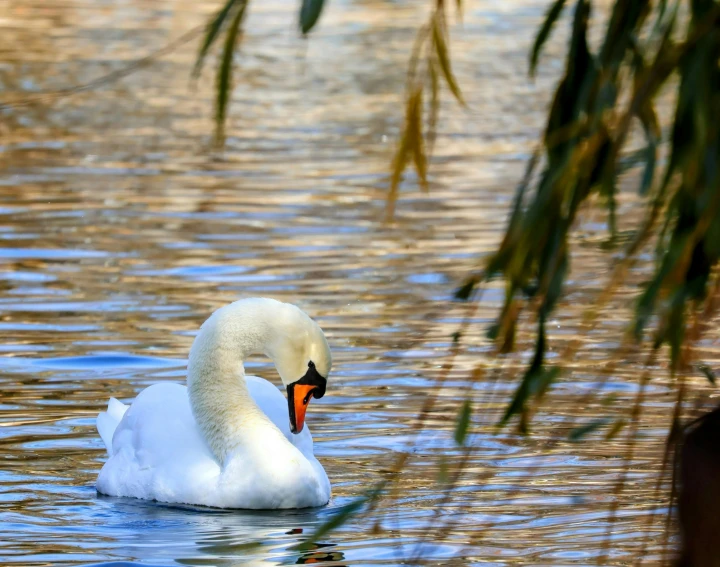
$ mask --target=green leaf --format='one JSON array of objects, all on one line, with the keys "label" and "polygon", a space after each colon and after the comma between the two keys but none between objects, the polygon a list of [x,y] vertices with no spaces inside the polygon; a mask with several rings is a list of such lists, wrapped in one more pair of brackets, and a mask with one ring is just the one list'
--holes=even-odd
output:
[{"label": "green leaf", "polygon": [[[588,0],[578,0],[575,10],[571,37],[566,62],[566,72],[556,91],[549,115],[544,138],[548,156],[547,188],[552,192],[556,190],[557,182],[565,177],[566,166],[573,149],[577,147],[578,140],[577,135],[582,133],[584,123],[583,116],[587,111],[590,96],[596,83],[597,65],[594,56],[590,53],[587,42],[587,35],[590,6]],[[567,180],[559,185],[567,187],[571,184]],[[577,192],[579,199],[584,192]]]},{"label": "green leaf", "polygon": [[522,381],[508,407],[499,424],[501,426],[505,425],[514,415],[519,414],[525,411],[532,396],[545,391],[554,382],[561,372],[560,368],[554,367],[547,369],[543,368],[535,369],[531,367],[523,377]]},{"label": "green leaf", "polygon": [[523,204],[527,190],[530,185],[532,177],[540,158],[540,151],[538,147],[533,153],[527,165],[523,178],[517,187],[513,202],[512,209],[503,240],[495,253],[489,259],[486,265],[485,278],[488,279],[507,267],[508,261],[512,258],[513,249],[523,232],[523,223],[525,219],[523,208]]},{"label": "green leaf", "polygon": [[704,374],[711,384],[715,385],[716,383],[716,377],[713,371],[709,366],[705,365],[699,365],[697,368]]},{"label": "green leaf", "polygon": [[529,73],[532,78],[534,76],[539,56],[542,48],[549,36],[556,21],[560,15],[565,4],[565,0],[556,0],[550,7],[547,13],[544,21],[537,35],[531,52]]},{"label": "green leaf", "polygon": [[216,144],[221,146],[224,142],[224,128],[228,103],[232,89],[232,64],[234,51],[247,4],[247,0],[243,0],[240,4],[233,20],[228,30],[222,56],[221,63],[218,70],[217,83],[217,90],[216,113],[215,119],[216,123]]},{"label": "green leaf", "polygon": [[611,393],[604,397],[601,401],[601,405],[605,406],[605,407],[613,405],[618,400],[618,396],[617,393],[611,392]]},{"label": "green leaf", "polygon": [[454,435],[455,442],[459,445],[464,445],[465,440],[470,422],[471,412],[471,403],[469,399],[466,399],[461,407],[457,420]]},{"label": "green leaf", "polygon": [[600,60],[604,69],[613,71],[612,75],[614,80],[615,73],[624,59],[627,50],[634,42],[634,38],[639,34],[642,24],[650,10],[650,0],[634,0],[630,2],[615,2],[607,29],[605,39],[599,55]]},{"label": "green leaf", "polygon": [[561,296],[563,284],[569,268],[569,260],[567,252],[567,246],[564,242],[558,244],[557,248],[553,247],[547,247],[546,250],[553,250],[554,256],[547,261],[555,268],[550,272],[551,276],[545,292],[545,297],[540,308],[541,312],[544,317],[548,316]]},{"label": "green leaf", "polygon": [[410,153],[414,153],[415,149],[414,144],[419,143],[413,139],[413,128],[417,128],[418,114],[421,109],[419,102],[421,99],[422,91],[419,87],[408,97],[406,105],[406,116],[398,148],[393,158],[390,188],[386,204],[387,217],[391,217],[393,212],[404,170],[405,170]]},{"label": "green leaf", "polygon": [[422,130],[422,89],[418,89],[411,98],[409,102],[409,111],[407,119],[408,139],[409,148],[412,153],[414,163],[421,187],[424,191],[428,191],[427,172],[427,159],[424,148],[424,142]]},{"label": "green leaf", "polygon": [[652,150],[647,146],[631,151],[623,155],[618,161],[616,174],[620,175],[642,165],[647,163],[648,153]]},{"label": "green leaf", "polygon": [[228,0],[225,5],[208,24],[206,35],[193,68],[192,77],[197,78],[201,72],[203,63],[209,49],[216,39],[224,23],[230,14],[231,10],[238,5],[245,4],[248,0]]},{"label": "green leaf", "polygon": [[558,367],[544,368],[543,364],[546,348],[545,321],[541,314],[539,321],[538,336],[536,344],[535,353],[531,364],[521,380],[520,385],[501,419],[499,426],[505,425],[513,415],[525,412],[532,396],[541,397],[559,375],[562,370]]},{"label": "green leaf", "polygon": [[[639,193],[643,196],[647,194],[652,184],[657,158],[657,151],[661,136],[659,121],[652,103],[652,98],[648,97],[640,107],[637,115],[643,127],[647,144],[644,150],[643,155],[645,167],[640,186]],[[632,50],[632,57],[631,59],[635,76],[635,91],[639,91],[641,81],[646,73],[646,66],[642,55],[636,42],[630,42]]]},{"label": "green leaf", "polygon": [[583,426],[575,428],[569,433],[568,438],[571,441],[575,442],[580,440],[587,435],[601,428],[608,424],[611,420],[608,418],[600,418],[589,423]]},{"label": "green leaf", "polygon": [[627,422],[625,419],[618,419],[612,426],[606,435],[604,439],[605,441],[609,441],[616,437],[619,432],[624,428]]},{"label": "green leaf", "polygon": [[476,278],[472,277],[463,283],[461,287],[457,289],[453,297],[458,300],[467,301],[470,297],[474,289],[477,284]]},{"label": "green leaf", "polygon": [[439,12],[433,22],[433,41],[438,59],[439,64],[450,90],[460,104],[466,106],[460,89],[452,72],[450,60],[447,47],[445,40],[445,33]]},{"label": "green leaf", "polygon": [[316,24],[321,14],[324,4],[324,0],[302,0],[299,20],[300,28],[303,34],[307,34]]},{"label": "green leaf", "polygon": [[324,523],[319,526],[311,536],[304,542],[296,546],[296,549],[303,550],[312,548],[312,542],[319,540],[329,533],[351,520],[365,505],[368,501],[368,497],[362,497],[340,508],[337,513],[332,516]]},{"label": "green leaf", "polygon": [[294,549],[301,550],[311,549],[315,542],[349,521],[368,504],[378,497],[384,489],[385,483],[381,482],[379,485],[369,490],[362,496],[342,507],[332,516],[328,520],[322,524],[303,542],[295,546]]},{"label": "green leaf", "polygon": [[572,33],[568,52],[566,74],[567,82],[565,86],[566,90],[565,95],[571,99],[572,122],[576,121],[588,94],[588,85],[592,84],[596,74],[596,62],[588,47],[587,37],[591,5],[588,0],[578,0],[575,10]]},{"label": "green leaf", "polygon": [[427,156],[432,155],[437,133],[437,125],[440,107],[439,84],[438,72],[436,68],[436,63],[434,59],[428,57],[428,70],[429,74],[431,95],[428,115],[427,138]]},{"label": "green leaf", "polygon": [[647,195],[652,185],[657,159],[657,142],[649,142],[645,149],[644,162],[645,160],[645,166],[639,189],[639,194],[643,196]]},{"label": "green leaf", "polygon": [[501,327],[499,323],[494,323],[488,327],[486,331],[486,337],[494,342],[498,338],[500,331],[500,327]]}]

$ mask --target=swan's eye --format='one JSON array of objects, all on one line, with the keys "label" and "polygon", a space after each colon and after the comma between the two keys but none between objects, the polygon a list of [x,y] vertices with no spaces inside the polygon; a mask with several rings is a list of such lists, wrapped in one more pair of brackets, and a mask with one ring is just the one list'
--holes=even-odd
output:
[{"label": "swan's eye", "polygon": [[308,368],[313,369],[315,368],[315,363],[313,361],[309,361],[308,366]]},{"label": "swan's eye", "polygon": [[313,389],[309,391],[306,395],[303,400],[303,403],[304,405],[308,405],[311,397],[312,397],[312,393],[314,389],[313,387]]}]

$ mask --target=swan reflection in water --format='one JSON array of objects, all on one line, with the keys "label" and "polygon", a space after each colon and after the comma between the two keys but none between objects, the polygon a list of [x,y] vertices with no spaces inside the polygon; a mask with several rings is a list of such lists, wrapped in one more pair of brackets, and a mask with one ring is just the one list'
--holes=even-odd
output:
[{"label": "swan reflection in water", "polygon": [[325,539],[321,542],[307,544],[309,549],[297,550],[298,544],[305,543],[306,534],[312,533],[334,513],[335,506],[309,509],[263,511],[214,509],[205,507],[177,505],[98,495],[96,520],[103,523],[105,535],[112,540],[117,557],[127,558],[143,556],[144,560],[159,565],[173,564],[227,566],[279,565],[291,563],[306,564],[345,561],[342,551],[332,551],[336,544]]},{"label": "swan reflection in water", "polygon": [[[310,564],[326,562],[339,562],[345,559],[344,553],[330,549],[337,545],[333,543],[327,543],[305,542],[306,551],[298,557],[294,564]],[[296,528],[287,532],[287,535],[299,535],[303,534],[303,528]],[[336,567],[346,567],[341,564]]]},{"label": "swan reflection in water", "polygon": [[[302,555],[296,560],[295,564],[311,564],[327,562],[333,562],[337,564],[339,562],[344,561],[345,557],[343,552],[338,551],[324,551],[320,552],[309,552]],[[336,544],[318,544],[317,545],[333,546]],[[346,567],[340,563],[336,566],[339,567]]]}]

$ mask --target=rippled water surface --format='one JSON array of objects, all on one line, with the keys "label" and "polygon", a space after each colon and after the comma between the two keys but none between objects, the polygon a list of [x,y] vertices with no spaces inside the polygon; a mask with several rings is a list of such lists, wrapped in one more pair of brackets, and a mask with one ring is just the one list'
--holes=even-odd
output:
[{"label": "rippled water surface", "polygon": [[[501,287],[489,289],[476,312],[450,301],[454,286],[499,239],[513,191],[542,123],[551,85],[560,66],[561,42],[551,43],[535,84],[526,79],[526,50],[547,3],[543,0],[467,1],[462,25],[453,25],[453,60],[469,109],[445,100],[429,194],[420,194],[410,173],[393,223],[382,223],[391,152],[398,133],[405,68],[416,28],[425,20],[424,2],[333,0],[309,41],[295,33],[297,1],[253,0],[241,53],[225,153],[211,150],[213,61],[194,89],[189,82],[198,36],[124,78],[76,94],[3,109],[0,115],[0,463],[0,565],[76,565],[120,560],[165,565],[231,565],[314,562],[399,564],[419,555],[438,564],[453,556],[484,565],[585,565],[601,552],[607,512],[626,448],[624,439],[541,448],[555,425],[576,409],[621,338],[634,288],[623,290],[628,304],[612,305],[571,365],[576,370],[557,386],[529,439],[477,427],[496,419],[525,356],[494,364],[502,373],[477,374],[468,391],[465,380],[490,348],[483,332],[499,307]],[[93,423],[111,395],[128,402],[149,383],[184,380],[186,356],[200,323],[218,306],[247,296],[269,296],[298,304],[326,330],[335,360],[327,397],[313,402],[308,419],[318,455],[333,482],[332,504],[319,510],[256,513],[202,510],[97,496],[93,484],[106,455]],[[160,49],[202,23],[221,2],[180,0],[0,0],[0,90],[3,104],[86,83]],[[626,564],[638,550],[646,516],[662,505],[651,493],[670,400],[664,368],[659,368],[647,391],[646,415],[613,540],[612,564]],[[558,351],[578,330],[570,326],[606,281],[604,214],[587,211],[578,229],[580,240],[564,318],[553,321],[552,343]],[[344,526],[303,552],[292,547],[340,508],[389,475],[400,451],[412,450],[392,500],[366,520]],[[469,454],[455,448],[451,435],[460,402],[469,396],[477,401]],[[619,400],[631,400],[638,389],[633,364],[619,367],[604,388]],[[467,467],[454,496],[444,503],[441,481],[463,458]],[[421,434],[414,431],[415,418],[428,394],[438,395]],[[452,359],[452,337],[466,315],[472,318],[460,352]],[[267,360],[248,363],[253,372],[279,382]],[[614,411],[596,403],[580,409],[590,417]],[[646,557],[653,559],[660,531],[657,525]],[[714,342],[705,343],[707,359],[718,358]],[[527,353],[531,336],[517,338]]]}]

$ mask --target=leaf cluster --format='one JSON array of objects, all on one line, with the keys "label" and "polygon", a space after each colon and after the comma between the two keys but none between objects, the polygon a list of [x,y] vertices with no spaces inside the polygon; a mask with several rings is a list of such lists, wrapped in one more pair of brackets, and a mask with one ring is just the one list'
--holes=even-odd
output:
[{"label": "leaf cluster", "polygon": [[[249,0],[227,0],[223,6],[208,22],[205,35],[193,71],[193,78],[197,80],[200,75],[206,57],[211,48],[224,32],[225,36],[216,73],[215,129],[215,141],[217,146],[224,146],[225,136],[225,126],[230,99],[233,88],[233,58],[239,42],[242,36],[242,27],[247,10]],[[299,27],[304,35],[308,34],[314,27],[318,21],[325,4],[324,0],[302,0],[298,21]]]},{"label": "leaf cluster", "polygon": [[[393,216],[403,174],[409,162],[412,161],[423,191],[428,189],[427,169],[429,160],[435,143],[440,106],[441,78],[456,100],[464,106],[465,102],[451,65],[451,59],[448,46],[449,38],[445,3],[441,0],[437,0],[428,22],[419,31],[411,55],[406,88],[405,118],[397,149],[392,161],[392,170],[386,210],[388,218]],[[424,96],[430,99],[426,110],[423,102]],[[459,0],[457,5],[458,13],[462,8]]]},{"label": "leaf cluster", "polygon": [[[579,210],[592,196],[598,196],[607,208],[609,229],[616,234],[617,177],[622,168],[622,154],[633,122],[641,125],[646,145],[634,158],[643,168],[637,192],[646,199],[647,215],[625,251],[627,258],[635,254],[651,235],[658,236],[656,269],[638,301],[633,328],[636,339],[640,341],[654,316],[654,345],[670,344],[673,368],[679,367],[689,311],[705,299],[713,270],[720,258],[720,16],[720,2],[709,0],[690,1],[685,26],[679,26],[679,3],[616,0],[600,48],[594,53],[587,40],[592,0],[576,0],[572,16],[572,26],[563,76],[556,89],[542,140],[541,159],[531,158],[525,180],[519,186],[502,243],[489,259],[480,275],[472,275],[457,292],[458,299],[469,299],[478,283],[498,276],[506,281],[505,303],[490,334],[505,351],[512,349],[518,317],[523,307],[530,306],[537,320],[537,336],[534,356],[503,419],[504,423],[517,413],[524,417],[530,400],[540,397],[558,373],[545,369],[546,338],[545,323],[560,298],[571,260],[569,238]],[[655,107],[657,93],[674,74],[679,76],[676,109],[669,139],[670,156],[662,174],[658,176],[658,147],[663,140]],[[565,0],[556,0],[550,7],[530,54],[530,74],[534,74],[543,46],[563,10]]]}]

